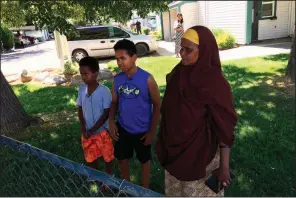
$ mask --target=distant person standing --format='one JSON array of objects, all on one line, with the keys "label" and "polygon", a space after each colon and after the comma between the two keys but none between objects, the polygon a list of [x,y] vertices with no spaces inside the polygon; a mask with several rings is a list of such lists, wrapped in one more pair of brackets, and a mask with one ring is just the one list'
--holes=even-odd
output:
[{"label": "distant person standing", "polygon": [[174,24],[175,38],[174,37],[175,41],[175,50],[176,58],[179,58],[180,57],[181,41],[182,36],[183,38],[184,32],[183,22],[183,17],[181,13],[178,13],[177,15],[177,19]]},{"label": "distant person standing", "polygon": [[155,19],[153,20],[151,20],[151,27],[152,31],[155,31],[157,27],[157,23]]},{"label": "distant person standing", "polygon": [[20,39],[18,40],[22,40],[22,35],[19,30],[18,32],[17,30],[16,37]]},{"label": "distant person standing", "polygon": [[17,31],[16,36],[18,37],[22,36],[21,35],[20,31]]},{"label": "distant person standing", "polygon": [[138,20],[136,23],[137,34],[140,34],[138,33],[142,34],[141,28],[141,24]]}]

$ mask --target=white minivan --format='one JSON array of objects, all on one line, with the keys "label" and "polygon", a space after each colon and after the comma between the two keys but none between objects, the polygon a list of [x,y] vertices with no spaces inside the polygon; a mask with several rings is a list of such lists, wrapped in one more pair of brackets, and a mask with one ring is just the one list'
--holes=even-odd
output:
[{"label": "white minivan", "polygon": [[115,55],[113,48],[117,41],[124,39],[128,39],[134,42],[136,46],[137,50],[137,56],[143,56],[149,53],[157,50],[158,46],[157,41],[150,36],[146,35],[139,35],[129,30],[115,26],[111,25],[106,25],[102,26],[81,27],[77,28],[78,32],[77,36],[73,38],[68,38],[68,44],[70,52],[74,60],[78,62],[80,60],[84,57],[88,56],[95,57],[110,57]]}]

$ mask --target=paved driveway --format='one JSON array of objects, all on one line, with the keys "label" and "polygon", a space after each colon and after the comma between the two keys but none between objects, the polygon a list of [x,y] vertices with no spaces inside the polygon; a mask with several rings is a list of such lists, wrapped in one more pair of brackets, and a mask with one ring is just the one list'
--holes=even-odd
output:
[{"label": "paved driveway", "polygon": [[53,41],[46,41],[46,42],[31,46],[28,47],[23,49],[16,49],[15,52],[1,54],[1,69],[4,75],[7,75],[19,73],[24,69],[30,70],[33,71],[42,70],[48,68],[58,68],[59,66],[59,60],[56,53],[55,42]]},{"label": "paved driveway", "polygon": [[[55,42],[53,41],[48,41],[43,43],[25,48],[26,49],[18,49],[14,52],[5,54],[1,54],[1,69],[4,75],[16,74],[21,72],[24,69],[31,71],[43,70],[49,68],[59,68],[59,60],[56,53]],[[220,51],[220,57],[222,61],[226,60],[243,58],[259,56],[272,55],[282,53],[290,53],[291,41],[286,39],[278,43],[274,43],[256,44],[244,46],[237,48],[228,50]],[[174,56],[174,43],[172,42],[159,41],[159,48],[156,55],[165,56]],[[105,60],[100,60],[100,64],[101,68],[106,67],[106,63],[114,58],[109,58]]]}]

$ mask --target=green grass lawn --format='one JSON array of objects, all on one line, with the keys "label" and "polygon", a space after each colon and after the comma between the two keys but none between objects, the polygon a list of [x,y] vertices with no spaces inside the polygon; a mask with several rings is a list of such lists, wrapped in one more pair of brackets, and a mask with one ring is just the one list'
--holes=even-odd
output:
[{"label": "green grass lawn", "polygon": [[[273,56],[250,58],[223,62],[223,68],[224,74],[232,86],[236,110],[239,116],[239,121],[235,133],[235,143],[231,151],[231,168],[236,172],[236,178],[233,184],[226,192],[226,196],[296,196],[296,183],[295,159],[295,96],[290,92],[290,88],[285,85],[282,78],[288,59],[287,53]],[[75,104],[78,87],[46,87],[27,84],[13,86],[13,89],[29,114],[40,115],[45,121],[44,125],[28,128],[25,133],[14,136],[19,140],[26,142],[45,150],[80,163],[84,162],[80,139],[80,133]],[[158,83],[162,94],[165,89],[165,76],[179,60],[171,57],[146,57],[138,60],[138,65],[152,74]],[[152,163],[151,175],[151,189],[164,194],[163,171],[154,156]],[[131,164],[132,181],[140,184],[140,166],[134,159]],[[116,70],[115,61],[109,64],[111,69]],[[114,172],[119,176],[119,171],[114,164]],[[112,86],[107,82],[107,86]]]}]

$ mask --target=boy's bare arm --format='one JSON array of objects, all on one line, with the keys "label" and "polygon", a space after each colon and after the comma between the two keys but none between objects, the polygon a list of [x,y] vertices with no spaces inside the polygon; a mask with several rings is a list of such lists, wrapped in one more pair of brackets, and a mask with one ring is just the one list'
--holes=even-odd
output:
[{"label": "boy's bare arm", "polygon": [[91,131],[91,133],[96,131],[105,123],[109,116],[109,113],[110,109],[108,108],[109,109],[104,109],[104,110],[103,114],[100,118],[95,124],[89,131],[90,133]]},{"label": "boy's bare arm", "polygon": [[111,107],[109,115],[109,130],[110,136],[111,136],[113,140],[118,141],[119,137],[118,129],[115,122],[115,117],[117,112],[118,106],[118,97],[115,89],[114,82],[113,80],[112,93],[112,98]]},{"label": "boy's bare arm", "polygon": [[80,106],[78,106],[78,117],[80,122],[81,128],[81,134],[85,137],[87,136],[86,131],[86,127],[85,120],[83,116],[83,115],[82,107]]},{"label": "boy's bare arm", "polygon": [[110,111],[109,116],[109,120],[110,122],[114,122],[115,120],[115,116],[117,112],[118,104],[118,97],[115,90],[114,83],[113,81],[112,92],[112,99]]},{"label": "boy's bare arm", "polygon": [[144,145],[151,145],[154,139],[157,128],[158,123],[160,115],[160,95],[157,83],[156,82],[152,76],[151,75],[148,79],[148,87],[151,98],[152,99],[153,109],[152,119],[149,131],[140,139],[143,140],[144,140]]},{"label": "boy's bare arm", "polygon": [[152,120],[149,133],[155,134],[157,129],[158,122],[160,117],[160,100],[161,102],[160,98],[160,94],[158,86],[155,80],[151,75],[148,79],[148,87],[149,91],[152,101],[153,105],[153,109]]},{"label": "boy's bare arm", "polygon": [[85,125],[85,121],[83,116],[82,107],[80,106],[78,106],[78,118],[80,122],[81,126],[81,127],[85,129],[86,128]]}]

